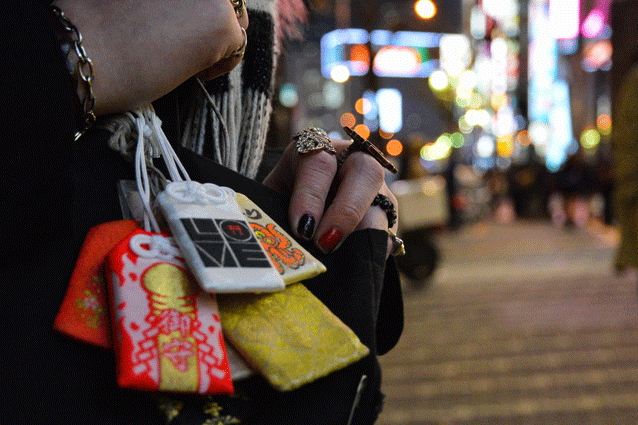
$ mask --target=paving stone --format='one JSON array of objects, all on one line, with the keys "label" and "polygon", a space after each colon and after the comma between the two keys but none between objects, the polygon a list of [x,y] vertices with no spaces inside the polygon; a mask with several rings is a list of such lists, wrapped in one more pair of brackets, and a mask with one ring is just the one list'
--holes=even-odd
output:
[{"label": "paving stone", "polygon": [[566,232],[541,222],[520,222],[506,226],[485,222],[467,226],[456,232],[439,234],[436,239],[443,260],[431,283],[424,290],[405,285],[405,331],[396,348],[381,358],[384,374],[385,407],[378,425],[561,425],[638,425],[638,299],[635,286],[612,273],[616,237],[608,237],[614,230],[598,226]]}]

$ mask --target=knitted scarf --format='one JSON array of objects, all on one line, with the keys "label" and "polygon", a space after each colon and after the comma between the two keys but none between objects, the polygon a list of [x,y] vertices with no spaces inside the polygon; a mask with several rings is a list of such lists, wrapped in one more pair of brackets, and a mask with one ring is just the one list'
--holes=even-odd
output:
[{"label": "knitted scarf", "polygon": [[247,32],[248,42],[242,62],[230,73],[205,83],[206,89],[214,101],[218,112],[208,102],[203,91],[198,88],[186,100],[186,105],[181,105],[180,109],[186,111],[186,116],[182,120],[182,145],[231,169],[252,178],[256,175],[264,149],[270,114],[273,89],[274,69],[276,65],[275,38],[277,20],[274,0],[251,0],[247,6],[250,23]]},{"label": "knitted scarf", "polygon": [[[298,25],[306,20],[306,8],[301,0],[248,0],[247,7],[250,22],[247,31],[247,45],[242,62],[230,73],[205,83],[206,93],[195,84],[191,85],[192,90],[180,97],[181,125],[183,146],[220,164],[251,178],[256,176],[266,143],[266,138],[272,107],[275,71],[282,38],[299,36]],[[104,124],[114,135],[111,139],[111,147],[125,153],[131,149],[130,135],[135,132],[132,121],[124,114],[112,118]],[[207,98],[213,98],[212,106]]]},{"label": "knitted scarf", "polygon": [[247,32],[248,41],[243,62],[228,74],[206,83],[206,89],[216,104],[218,112],[211,106],[202,90],[197,90],[188,100],[188,105],[181,105],[188,114],[183,118],[182,145],[225,166],[251,178],[255,177],[263,154],[271,111],[275,71],[282,38],[299,36],[298,25],[306,19],[306,9],[301,0],[247,0],[247,6],[250,23]]}]

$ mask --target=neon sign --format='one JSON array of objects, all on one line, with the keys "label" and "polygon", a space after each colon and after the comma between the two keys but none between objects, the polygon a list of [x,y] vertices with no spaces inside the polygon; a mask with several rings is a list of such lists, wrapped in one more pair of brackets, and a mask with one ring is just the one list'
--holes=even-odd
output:
[{"label": "neon sign", "polygon": [[394,32],[383,30],[376,30],[371,32],[361,29],[340,29],[325,34],[321,40],[321,66],[324,77],[331,78],[333,67],[347,67],[350,76],[361,76],[367,74],[370,69],[371,54],[370,49],[375,53],[372,65],[372,70],[375,75],[385,77],[426,78],[439,66],[438,54],[440,40],[443,34],[435,33],[404,31]]}]

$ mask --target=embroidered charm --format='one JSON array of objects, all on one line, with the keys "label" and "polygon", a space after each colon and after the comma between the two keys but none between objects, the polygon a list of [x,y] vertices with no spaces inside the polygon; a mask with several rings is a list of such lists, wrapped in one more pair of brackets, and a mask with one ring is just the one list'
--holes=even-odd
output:
[{"label": "embroidered charm", "polygon": [[267,224],[265,227],[257,223],[249,223],[255,234],[271,259],[274,265],[280,274],[284,274],[284,265],[296,270],[305,263],[305,259],[303,252],[296,248],[291,248],[292,244],[289,238],[277,230],[276,224]]},{"label": "embroidered charm", "polygon": [[172,238],[138,229],[111,252],[108,262],[115,347],[118,364],[118,382],[120,386],[140,389],[209,394],[232,393],[233,389],[215,297],[202,291],[187,271],[184,261]]},{"label": "embroidered charm", "polygon": [[84,322],[86,326],[93,329],[97,329],[106,324],[106,309],[103,304],[105,285],[105,280],[101,272],[100,274],[92,276],[90,282],[91,287],[84,290],[84,297],[76,299],[76,306],[80,317]]},{"label": "embroidered charm", "polygon": [[208,183],[202,184],[190,181],[168,183],[165,190],[157,196],[157,202],[180,249],[190,270],[199,284],[205,291],[213,293],[252,292],[270,292],[284,289],[284,282],[260,244],[256,239],[236,201],[234,191]]},{"label": "embroidered charm", "polygon": [[253,232],[273,264],[287,285],[311,278],[326,271],[325,266],[313,256],[293,238],[288,234],[271,218],[245,195],[237,193],[235,198]]},{"label": "embroidered charm", "polygon": [[54,322],[54,329],[86,342],[108,348],[112,346],[110,326],[108,318],[108,304],[106,294],[106,283],[104,277],[104,264],[110,251],[121,241],[127,237],[139,225],[133,220],[121,220],[101,224],[90,229],[84,241],[73,272],[69,284],[65,297]]}]

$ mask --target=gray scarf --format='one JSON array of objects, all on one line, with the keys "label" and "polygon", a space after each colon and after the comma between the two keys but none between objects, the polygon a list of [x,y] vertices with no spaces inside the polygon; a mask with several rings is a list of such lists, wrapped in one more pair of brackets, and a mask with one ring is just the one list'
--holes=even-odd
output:
[{"label": "gray scarf", "polygon": [[[181,117],[182,135],[181,145],[218,163],[251,178],[256,176],[263,154],[272,106],[271,104],[277,55],[276,49],[277,17],[275,0],[251,0],[248,9],[250,22],[247,32],[247,45],[242,62],[230,73],[205,83],[206,92],[198,87],[184,99],[180,99],[180,110],[185,111],[185,115]],[[133,153],[137,136],[134,122],[128,113],[114,115],[101,122],[99,126],[113,133],[109,143],[110,147],[128,157]]]},{"label": "gray scarf", "polygon": [[277,54],[275,50],[275,38],[277,21],[275,2],[271,0],[251,0],[247,6],[250,22],[247,32],[248,40],[246,51],[241,64],[228,74],[206,83],[206,90],[214,102],[214,106],[208,101],[205,93],[201,90],[196,90],[183,107],[186,112],[183,122],[181,145],[253,179],[257,172],[265,146],[267,130],[272,107],[271,103]]}]

